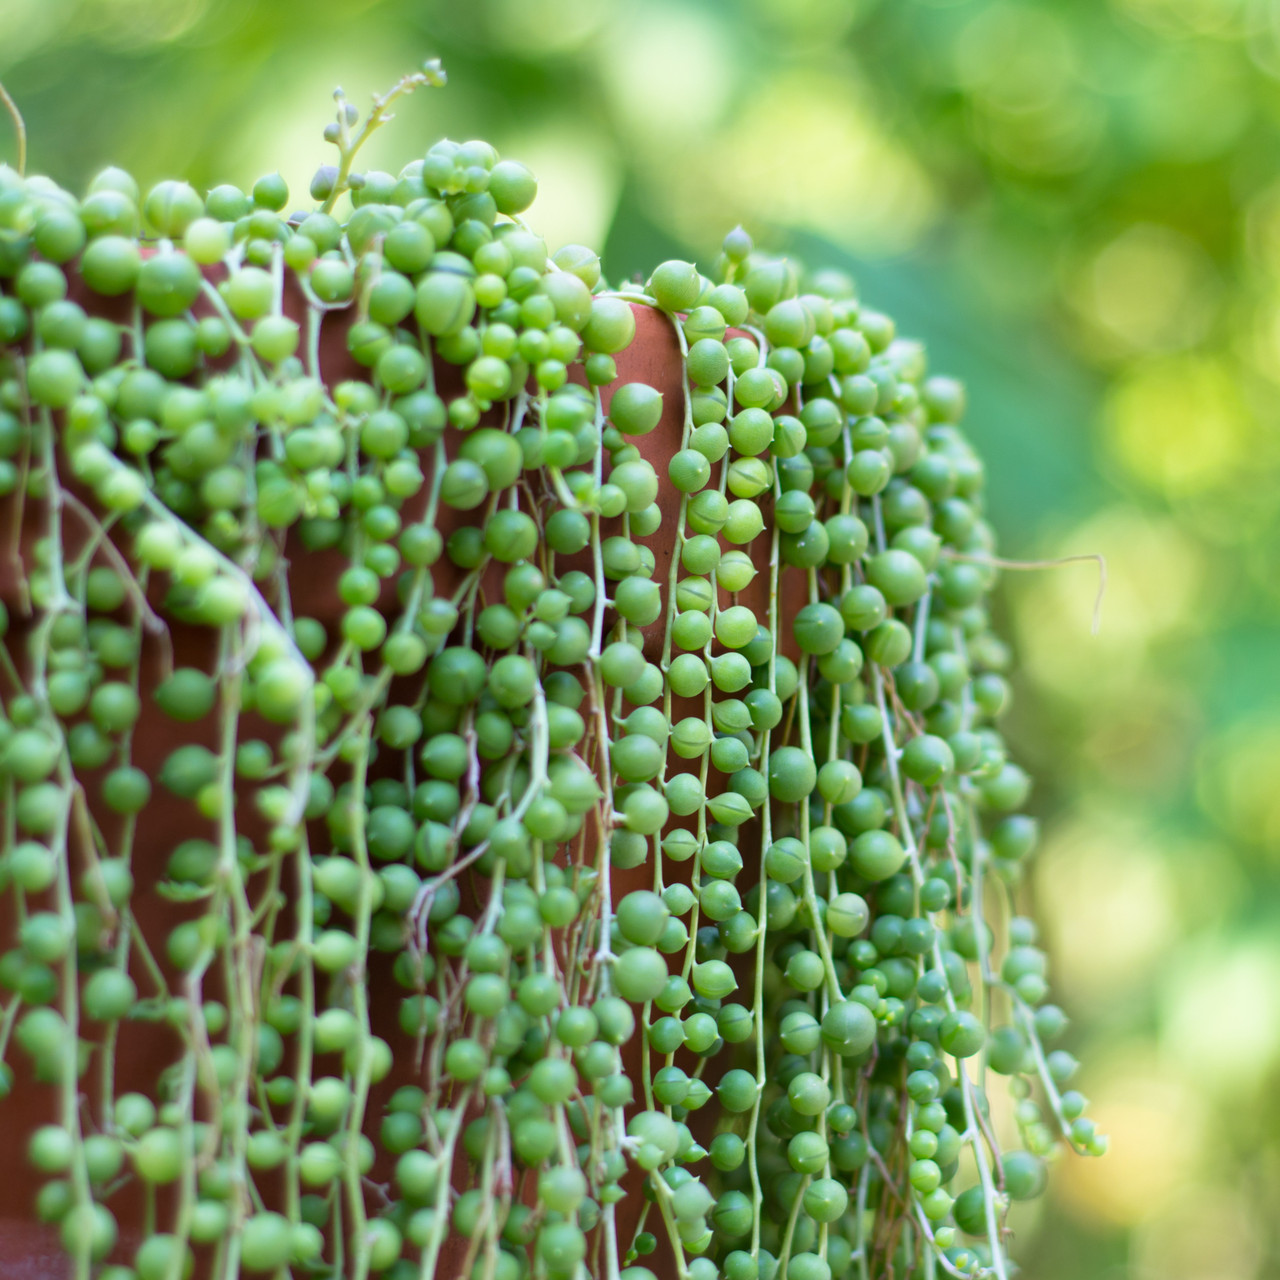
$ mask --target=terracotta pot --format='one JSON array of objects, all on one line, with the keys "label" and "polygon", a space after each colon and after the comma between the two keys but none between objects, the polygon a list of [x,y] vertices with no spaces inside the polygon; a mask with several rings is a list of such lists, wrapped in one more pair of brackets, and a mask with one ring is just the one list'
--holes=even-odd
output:
[{"label": "terracotta pot", "polygon": [[[33,1080],[24,1054],[8,1054],[17,1074],[13,1092],[0,1106],[0,1280],[51,1279],[71,1274],[54,1227],[37,1223],[33,1206],[40,1184],[24,1155],[33,1130],[56,1119],[57,1088]],[[676,524],[680,496],[665,480],[668,462],[681,442],[684,396],[679,348],[669,319],[651,309],[635,305],[637,338],[617,359],[619,382],[644,381],[664,393],[664,412],[656,430],[634,441],[659,474],[662,525],[648,540],[664,595],[677,545]],[[144,934],[163,965],[164,939],[179,918],[196,913],[161,896],[156,890],[173,847],[183,839],[213,834],[189,804],[158,785],[137,823],[133,861],[136,888],[131,903]],[[179,725],[161,714],[151,697],[167,659],[161,638],[145,631],[140,684],[144,710],[133,737],[133,762],[154,778],[173,747],[187,741],[212,746],[213,724]],[[394,1089],[418,1078],[413,1053],[396,1020],[401,991],[391,978],[392,956],[371,953],[367,981],[372,1030],[397,1050],[393,1072],[371,1092],[365,1128],[375,1138],[383,1103]],[[124,1022],[117,1047],[116,1094],[134,1089],[153,1095],[158,1075],[182,1054],[180,1038],[163,1023]],[[293,537],[286,544],[294,612],[317,618],[335,633],[344,608],[337,596],[336,579],[345,563],[338,551],[310,553]],[[13,618],[6,646],[23,663],[33,626],[19,585],[18,562],[26,561],[49,516],[47,504],[26,502],[18,536],[0,544],[0,596]],[[322,329],[321,366],[327,384],[368,375],[346,352],[346,319],[331,312]],[[174,664],[209,669],[214,661],[213,632],[166,617]],[[122,1228],[116,1259],[129,1260],[143,1230],[142,1202],[135,1186],[108,1201]],[[625,1184],[628,1194],[618,1207],[618,1238],[626,1248],[644,1201],[635,1171]],[[613,873],[614,900],[633,889],[651,887],[654,870],[647,866]],[[109,842],[121,825],[99,801],[95,777],[85,776],[88,805]],[[90,526],[74,506],[63,512],[64,542],[72,552],[84,546]],[[767,619],[769,573],[761,572],[737,600]],[[453,1237],[440,1258],[437,1275],[453,1280],[468,1242]],[[11,895],[0,893],[0,951],[16,945]],[[660,660],[664,625],[661,619],[645,630],[646,657]],[[18,528],[17,498],[0,501],[0,530]],[[642,1030],[624,1050],[624,1069],[638,1077]],[[803,605],[801,575],[788,575],[787,615]],[[434,568],[437,594],[448,594],[454,570],[445,558]],[[311,852],[324,853],[328,837],[323,821],[310,825]],[[472,521],[471,514],[442,511],[442,532]],[[245,728],[257,736],[278,738],[279,731],[252,717]],[[83,292],[78,299],[94,313],[109,314],[111,305]],[[764,534],[752,545],[761,569],[767,569],[769,538]],[[404,510],[406,522],[421,515],[428,486]],[[73,484],[69,488],[86,513],[94,512],[93,496]],[[392,1162],[384,1154],[372,1173],[376,1180],[389,1180]],[[163,590],[153,581],[149,605],[163,616]],[[667,868],[667,877],[690,877],[692,861]],[[744,829],[743,854],[753,866],[751,823]],[[145,973],[134,971],[141,996],[152,994]],[[253,817],[245,805],[238,816],[253,835]],[[690,1121],[707,1127],[714,1118],[704,1110]],[[217,980],[209,979],[202,996],[217,998]],[[621,530],[621,519],[604,523],[604,536]],[[677,706],[675,717],[702,710],[698,705]],[[449,431],[445,442],[452,457],[459,433]],[[501,588],[497,569],[487,584],[492,594]],[[447,365],[438,371],[445,383],[458,372]],[[73,863],[82,863],[85,850],[72,846]],[[301,298],[292,297],[288,309],[300,315]],[[390,585],[382,602],[388,611],[394,602]],[[662,1274],[662,1254],[648,1260]],[[316,1069],[341,1071],[336,1060]],[[160,1195],[161,1222],[167,1197]],[[101,551],[97,562],[111,563]]]}]

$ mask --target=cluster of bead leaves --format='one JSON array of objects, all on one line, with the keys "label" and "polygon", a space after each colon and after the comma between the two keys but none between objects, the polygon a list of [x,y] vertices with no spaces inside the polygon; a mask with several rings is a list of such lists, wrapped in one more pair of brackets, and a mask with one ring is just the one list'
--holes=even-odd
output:
[{"label": "cluster of bead leaves", "polygon": [[[991,533],[982,519],[983,469],[957,425],[964,397],[835,274],[808,279],[731,234],[714,281],[673,260],[628,292],[606,289],[587,249],[547,250],[517,217],[535,195],[532,175],[482,142],[437,144],[397,176],[350,171],[358,145],[427,69],[378,101],[362,127],[345,101],[329,133],[342,162],[316,174],[315,211],[287,218],[280,179],[207,193],[165,181],[144,196],[119,169],[103,172],[80,201],[47,180],[0,168],[0,492],[14,516],[5,543],[25,595],[0,656],[1,883],[19,920],[15,946],[0,958],[0,1093],[25,1071],[59,1091],[60,1120],[33,1135],[40,1218],[58,1224],[77,1276],[176,1278],[198,1254],[209,1273],[433,1277],[461,1239],[459,1276],[653,1280],[647,1264],[686,1280],[1010,1274],[1004,1224],[1009,1201],[1039,1194],[1055,1146],[1101,1153],[1066,1053],[1041,1047],[1062,1031],[1032,923],[1009,908],[1036,826],[1019,812],[1030,786],[997,733],[1008,653],[988,627]],[[658,424],[662,396],[641,382],[617,385],[615,359],[635,335],[634,304],[666,313],[684,354],[683,436],[662,476],[630,440]],[[193,835],[177,833],[159,891],[184,905],[167,936],[146,936],[132,913],[134,825],[156,786],[189,801]],[[170,666],[154,694],[177,744],[154,779],[130,762],[143,650],[164,654],[166,617],[210,633],[212,669]],[[112,1059],[139,1023],[159,1021],[179,1046],[151,1094],[115,1092]],[[307,550],[345,555],[334,633],[293,606]],[[370,1033],[365,958],[394,953],[402,1036],[394,1046]],[[319,373],[320,320],[338,311],[364,376],[329,387]],[[986,1099],[992,1072],[1007,1076],[1021,1149],[1000,1151]],[[663,485],[679,492],[670,577],[653,577]],[[145,1236],[124,1244],[111,1204],[129,1183],[145,1194]],[[372,1106],[379,1082],[408,1054],[420,1079]],[[653,887],[615,895],[610,880],[641,866]],[[22,511],[44,512],[41,537],[20,548]],[[663,626],[660,661],[647,660],[639,627]],[[644,1202],[633,1231],[619,1232],[623,1194]],[[763,573],[762,617],[736,600]],[[302,325],[284,313],[287,289],[306,298]],[[330,212],[346,190],[354,208],[344,224]]]}]

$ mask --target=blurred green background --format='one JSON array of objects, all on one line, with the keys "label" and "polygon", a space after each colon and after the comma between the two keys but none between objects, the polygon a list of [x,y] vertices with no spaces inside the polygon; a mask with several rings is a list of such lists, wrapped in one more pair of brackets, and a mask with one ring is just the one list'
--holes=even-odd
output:
[{"label": "blurred green background", "polygon": [[970,428],[990,463],[993,514],[1009,557],[1104,553],[1111,577],[1099,636],[1089,635],[1096,579],[1089,565],[1007,576],[1003,604],[1022,667],[1012,737],[1036,776],[1046,838],[1029,888],[1044,921],[1086,1091],[1113,1150],[1103,1162],[1063,1161],[1048,1200],[1020,1219],[1016,1254],[1039,1279],[1246,1280],[1280,1274],[1280,1150],[1275,1146],[1280,1070],[1280,30],[1275,0],[703,0],[0,0],[0,75],[26,111],[34,167],[76,188],[106,161],[127,165],[144,183],[165,175],[244,184],[278,167],[299,195],[328,150],[319,138],[338,83],[360,104],[431,54],[445,59],[451,86],[410,99],[367,152],[368,164],[396,169],[438,136],[483,136],[533,166],[543,185],[528,220],[550,240],[602,246],[614,281],[676,253],[710,263],[723,233],[741,220],[761,244],[852,269],[864,297],[930,345],[933,368],[962,375],[970,387]]}]

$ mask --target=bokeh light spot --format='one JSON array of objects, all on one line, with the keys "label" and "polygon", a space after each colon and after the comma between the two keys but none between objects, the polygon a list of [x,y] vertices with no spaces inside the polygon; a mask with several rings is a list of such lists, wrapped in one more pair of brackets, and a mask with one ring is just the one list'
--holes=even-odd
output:
[{"label": "bokeh light spot", "polygon": [[1220,938],[1199,946],[1183,946],[1177,962],[1169,970],[1162,990],[1160,1047],[1166,1074],[1177,1072],[1207,1093],[1242,1094],[1258,1089],[1271,1073],[1280,1055],[1280,1020],[1275,1017],[1276,990],[1280,990],[1280,961],[1270,937],[1237,939]]},{"label": "bokeh light spot", "polygon": [[1136,1045],[1106,1061],[1095,1061],[1090,1074],[1091,1115],[1112,1141],[1106,1159],[1065,1161],[1059,1167],[1063,1193],[1079,1214],[1125,1227],[1146,1220],[1178,1195],[1197,1166],[1204,1135],[1205,1104],[1195,1088],[1164,1072],[1145,1046]]},{"label": "bokeh light spot", "polygon": [[1145,984],[1178,929],[1176,892],[1166,854],[1133,819],[1108,809],[1082,813],[1069,825],[1051,832],[1036,862],[1037,901],[1043,906],[1055,964],[1067,988],[1083,1001],[1125,999]]},{"label": "bokeh light spot", "polygon": [[601,87],[626,129],[644,145],[665,145],[669,139],[686,144],[716,123],[727,106],[734,76],[723,31],[711,16],[689,8],[657,3],[627,9],[619,21],[612,23],[602,49]]},{"label": "bokeh light spot", "polygon": [[[917,240],[936,212],[935,194],[926,172],[877,120],[865,92],[847,78],[788,72],[771,79],[754,95],[718,141],[715,164],[701,167],[695,178],[699,187],[714,183],[720,190],[721,222],[740,220],[744,204],[760,219],[819,230],[840,244],[864,253],[879,254],[904,250]],[[682,193],[687,208],[697,188]]]},{"label": "bokeh light spot", "polygon": [[1258,1273],[1262,1248],[1257,1223],[1251,1215],[1241,1186],[1199,1180],[1167,1204],[1163,1211],[1140,1225],[1135,1243],[1134,1280],[1250,1280]]},{"label": "bokeh light spot", "polygon": [[1210,258],[1193,240],[1165,226],[1140,224],[1129,227],[1099,249],[1083,269],[1074,264],[1067,273],[1068,287],[1078,310],[1097,332],[1101,356],[1113,358],[1145,351],[1164,351],[1190,347],[1206,334],[1214,316],[1220,286]]},{"label": "bokeh light spot", "polygon": [[71,7],[65,0],[6,0],[0,7],[0,69],[17,64],[40,48],[43,43],[55,34],[68,16],[67,10]]},{"label": "bokeh light spot", "polygon": [[530,228],[546,238],[551,251],[566,243],[579,243],[589,246],[603,245],[622,184],[616,161],[607,145],[580,128],[558,128],[553,127],[526,137],[515,137],[509,149],[511,155],[530,167],[538,179],[538,194],[529,210],[521,216]]},{"label": "bokeh light spot", "polygon": [[79,6],[76,22],[81,35],[128,48],[149,44],[163,44],[179,39],[198,24],[208,8],[208,0],[91,0]]},{"label": "bokeh light spot", "polygon": [[1204,574],[1203,552],[1173,521],[1118,505],[1107,509],[1055,542],[1048,554],[1100,553],[1106,557],[1108,580],[1098,635],[1091,635],[1097,575],[1082,563],[1010,577],[1010,590],[1023,663],[1036,683],[1074,701],[1085,687],[1091,691],[1129,690],[1144,672],[1149,648],[1156,641],[1185,626],[1198,601]]},{"label": "bokeh light spot", "polygon": [[1117,382],[1108,396],[1105,413],[1107,447],[1129,475],[1170,496],[1209,489],[1233,479],[1253,458],[1258,433],[1231,366],[1213,355],[1158,359],[1138,366]]},{"label": "bokeh light spot", "polygon": [[1203,746],[1197,770],[1197,794],[1203,810],[1229,834],[1248,845],[1280,856],[1280,724],[1273,717],[1231,726]]},{"label": "bokeh light spot", "polygon": [[490,0],[485,9],[490,38],[500,45],[522,55],[561,54],[580,48],[616,17],[620,5],[613,0]]},{"label": "bokeh light spot", "polygon": [[1222,37],[1243,32],[1249,20],[1248,0],[1119,0],[1119,9],[1160,33],[1177,36],[1205,35]]}]

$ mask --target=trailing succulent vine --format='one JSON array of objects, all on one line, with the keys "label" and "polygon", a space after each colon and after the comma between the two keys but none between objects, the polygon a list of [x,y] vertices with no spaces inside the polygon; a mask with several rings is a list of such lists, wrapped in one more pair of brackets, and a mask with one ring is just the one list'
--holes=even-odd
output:
[{"label": "trailing succulent vine", "polygon": [[[1012,905],[1037,827],[1022,811],[1030,784],[999,736],[1009,656],[983,605],[995,577],[980,462],[958,425],[965,397],[837,273],[809,274],[731,232],[712,276],[669,260],[644,283],[609,289],[590,249],[547,247],[519,218],[537,190],[532,173],[483,142],[438,142],[396,176],[352,168],[360,145],[403,91],[444,78],[430,65],[359,114],[341,97],[310,208],[294,214],[279,176],[207,192],[105,169],[79,200],[47,179],[0,167],[0,478],[5,602],[0,605],[0,881],[13,929],[0,963],[0,1093],[28,1086],[57,1096],[57,1119],[30,1134],[35,1214],[59,1230],[74,1276],[120,1280],[239,1275],[746,1280],[1013,1275],[1004,1229],[1009,1201],[1039,1195],[1055,1149],[1102,1153],[1065,1051],[1034,923]],[[674,395],[622,378],[639,321],[672,347]],[[161,1065],[142,1086],[121,1089],[123,1049],[148,1036]],[[992,1116],[987,1091],[998,1074],[1012,1103]],[[147,829],[162,802],[179,821]]]}]

